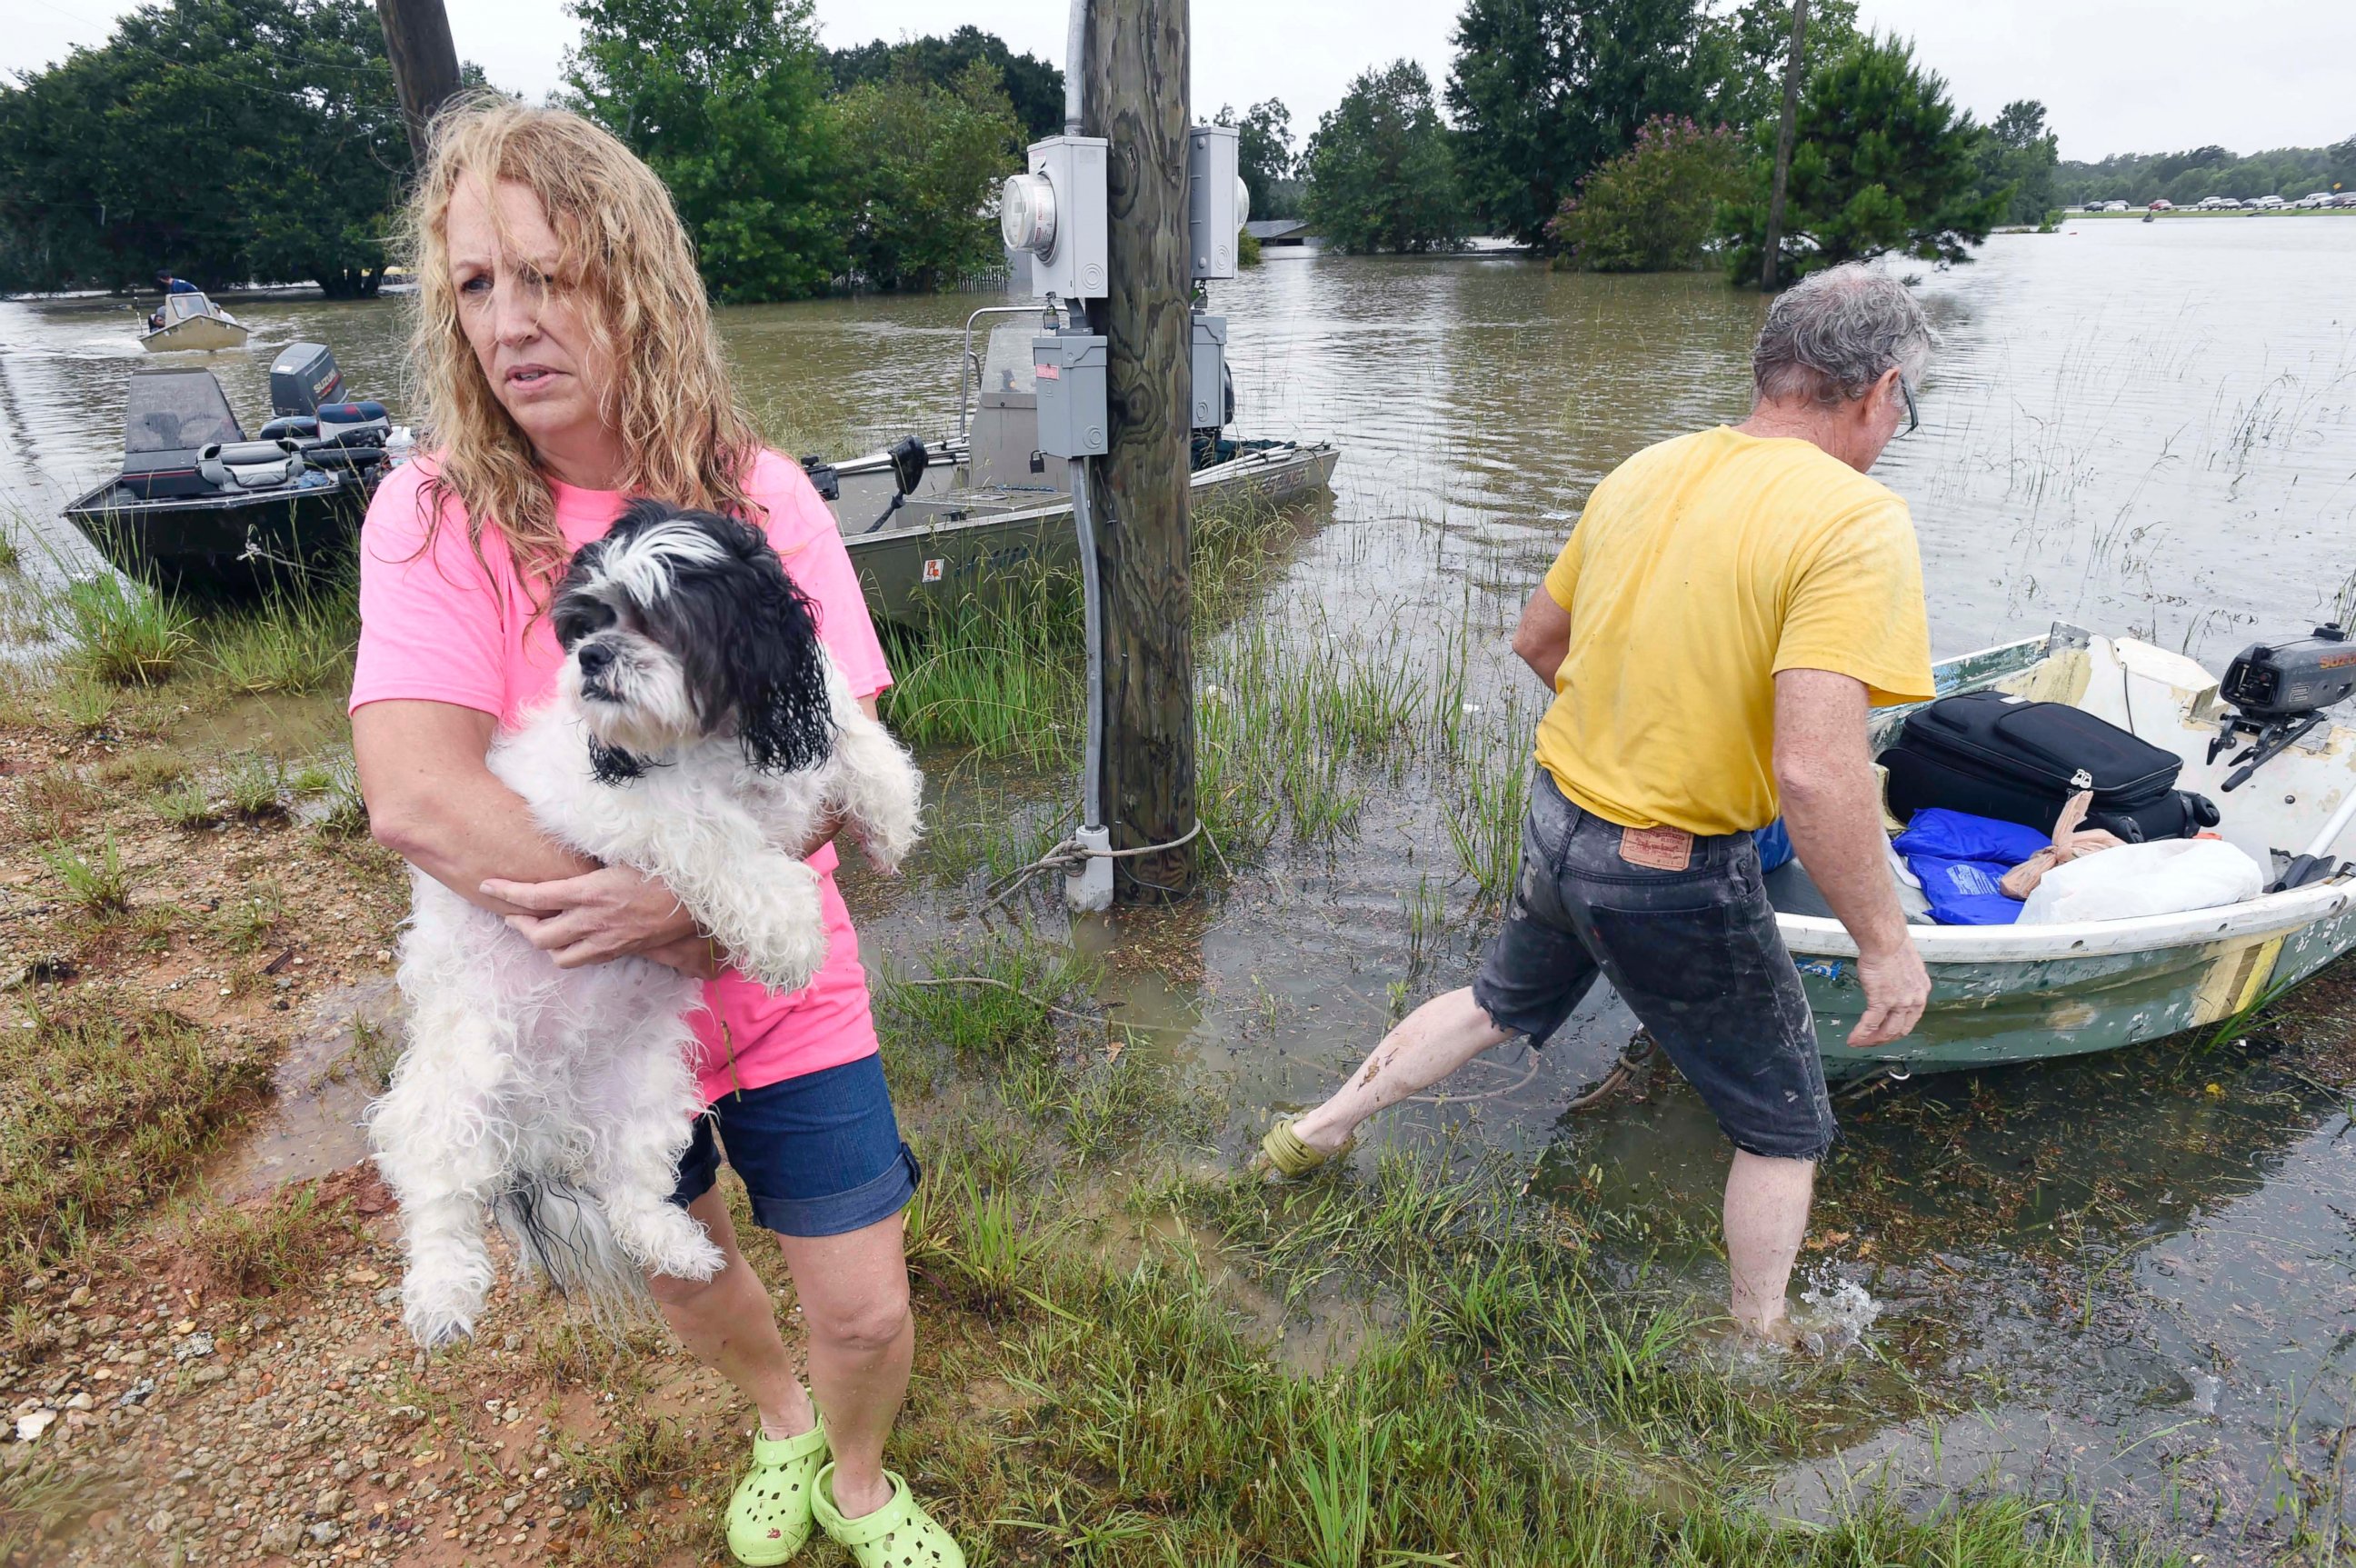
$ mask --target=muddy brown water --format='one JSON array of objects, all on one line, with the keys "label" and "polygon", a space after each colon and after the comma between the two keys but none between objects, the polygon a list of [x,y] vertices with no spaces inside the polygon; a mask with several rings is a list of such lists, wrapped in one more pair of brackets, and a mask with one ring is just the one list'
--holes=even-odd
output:
[{"label": "muddy brown water", "polygon": [[[1876,1305],[1852,1375],[1925,1387],[1976,1412],[1951,1421],[1824,1428],[1813,1461],[1772,1486],[1773,1506],[1816,1513],[1859,1479],[1924,1488],[1996,1478],[2092,1500],[2221,1558],[2262,1558],[2304,1530],[2319,1540],[2351,1520],[2343,1472],[2356,1392],[2356,1144],[2346,1101],[2285,1067],[2266,1041],[2199,1058],[2173,1041],[2079,1064],[1892,1089],[1846,1107],[1848,1145],[1827,1171],[1808,1283]],[[2055,618],[2147,637],[2219,667],[2248,638],[2290,634],[2332,610],[2356,565],[2356,220],[2085,221],[2053,236],[1998,236],[1973,265],[1920,278],[1944,343],[1923,388],[1922,431],[1893,445],[1878,473],[1913,503],[1940,655],[2042,630]],[[1594,278],[1549,274],[1518,260],[1277,259],[1213,295],[1228,317],[1244,432],[1335,437],[1345,448],[1330,507],[1251,612],[1440,659],[1462,639],[1503,747],[1537,699],[1505,649],[1505,632],[1594,481],[1638,446],[1740,413],[1760,300],[1706,277]],[[1406,1003],[1465,979],[1486,924],[1451,851],[1428,778],[1369,779],[1355,832],[1323,848],[1286,842],[1192,911],[1082,932],[1109,960],[1104,998],[1174,1070],[1205,1077],[1231,1105],[1223,1145],[1246,1148],[1267,1111],[1320,1096]],[[1708,1246],[1725,1148],[1691,1094],[1662,1079],[1596,1112],[1564,1112],[1626,1040],[1632,1021],[1600,992],[1542,1055],[1516,1046],[1383,1122],[1368,1149],[1505,1147],[1533,1164],[1540,1190],[1594,1187],[1652,1230],[1660,1259],[1716,1293]],[[723,313],[752,398],[802,428],[940,429],[964,316],[985,297],[841,300]],[[92,303],[0,303],[0,494],[70,560],[56,507],[111,470],[125,371],[143,362],[131,314]],[[247,352],[208,356],[241,413],[256,409],[274,348],[302,336],[331,343],[355,392],[401,401],[396,306],[258,299],[232,305],[257,330]],[[972,929],[966,890],[853,883],[868,944],[901,963]],[[1034,819],[1053,816],[1063,789],[942,763],[944,820],[1009,792]],[[1440,939],[1412,951],[1408,908],[1419,897],[1447,912]]]}]

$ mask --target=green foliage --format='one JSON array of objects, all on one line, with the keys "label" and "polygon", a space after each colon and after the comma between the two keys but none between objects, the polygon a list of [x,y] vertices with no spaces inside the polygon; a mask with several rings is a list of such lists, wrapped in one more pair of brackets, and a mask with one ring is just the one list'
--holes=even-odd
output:
[{"label": "green foliage", "polygon": [[1236,126],[1238,131],[1238,171],[1249,193],[1250,218],[1262,219],[1297,216],[1301,196],[1300,161],[1294,151],[1290,111],[1280,100],[1271,99],[1252,105],[1238,117],[1232,106],[1223,105],[1213,118],[1213,124]]},{"label": "green foliage", "polygon": [[1632,149],[1594,170],[1547,227],[1548,237],[1559,249],[1559,257],[1582,269],[1604,271],[1661,271],[1700,266],[1719,204],[1738,194],[1747,170],[1748,150],[1735,134],[1723,126],[1706,131],[1690,121],[1662,118],[1646,123]]},{"label": "green foliage", "polygon": [[[1918,66],[1905,40],[1869,36],[1810,74],[1797,113],[1779,274],[1788,280],[1847,261],[1892,252],[1947,264],[1968,261],[1966,247],[1982,240],[2005,213],[2005,193],[1978,193],[1980,128],[1948,98],[1944,79]],[[1749,198],[1725,209],[1730,274],[1738,283],[1758,277],[1762,259],[1774,126],[1762,122],[1755,135],[1761,152]]]},{"label": "green foliage", "polygon": [[2322,148],[2283,148],[2244,156],[2216,145],[2173,153],[2118,155],[2095,163],[2062,162],[2057,166],[2053,200],[2072,204],[2118,199],[2142,206],[2160,198],[2186,207],[2215,194],[2248,199],[2273,193],[2293,200],[2317,190],[2356,189],[2356,134]]},{"label": "green foliage", "polygon": [[[1724,74],[1711,109],[1712,118],[1738,128],[1750,128],[1762,120],[1779,119],[1789,53],[1792,15],[1791,0],[1747,0],[1716,25],[1721,29]],[[1803,39],[1803,75],[1846,50],[1858,38],[1856,0],[1810,0]]]},{"label": "green foliage", "polygon": [[1022,128],[992,64],[976,59],[946,88],[907,68],[881,81],[854,86],[826,105],[831,140],[842,162],[834,198],[847,245],[850,274],[858,284],[884,288],[936,288],[953,285],[961,273],[996,264],[1001,255],[994,208],[995,185],[1022,160]]},{"label": "green foliage", "polygon": [[1339,106],[1324,114],[1302,157],[1308,179],[1306,215],[1332,248],[1342,252],[1446,250],[1461,245],[1467,228],[1450,132],[1440,117],[1430,81],[1419,65],[1403,59],[1378,71],[1370,70],[1355,79]]},{"label": "green foliage", "polygon": [[377,16],[366,0],[176,0],[127,12],[107,42],[0,88],[0,289],[144,285],[165,267],[209,287],[247,281],[318,281],[330,295],[373,295],[388,260],[389,217],[412,163]]},{"label": "green foliage", "polygon": [[692,238],[707,289],[721,302],[800,297],[819,291],[840,269],[841,251],[837,213],[830,201],[832,119],[821,106],[828,74],[811,20],[812,0],[576,0],[582,39],[566,59],[571,104],[618,135],[663,178]]},{"label": "green foliage", "polygon": [[1259,265],[1263,258],[1260,242],[1247,230],[1239,230],[1237,237],[1237,266],[1248,268]]},{"label": "green foliage", "polygon": [[1001,38],[967,24],[945,39],[928,35],[892,46],[879,39],[856,47],[827,51],[826,62],[838,92],[866,83],[884,83],[910,71],[941,88],[954,90],[958,81],[977,60],[993,69],[1001,78],[1026,143],[1062,133],[1065,103],[1065,78],[1061,68],[1031,54],[1014,54]]},{"label": "green foliage", "polygon": [[1726,73],[1731,45],[1722,29],[1709,22],[1704,0],[1468,0],[1453,38],[1457,51],[1446,94],[1462,141],[1461,159],[1468,189],[1488,230],[1537,244],[1566,196],[1587,171],[1627,148],[1646,119],[1660,115],[1703,116]]},{"label": "green foliage", "polygon": [[2005,195],[2006,204],[2002,221],[2016,225],[2038,223],[2053,205],[2054,173],[2058,159],[2058,137],[2046,127],[2044,106],[2034,100],[2008,102],[1987,131],[1976,154],[1980,174],[1976,190],[1981,196]]},{"label": "green foliage", "polygon": [[122,686],[155,684],[168,678],[194,644],[195,618],[174,598],[108,572],[72,582],[62,599],[66,629],[77,646],[70,660],[77,674]]}]

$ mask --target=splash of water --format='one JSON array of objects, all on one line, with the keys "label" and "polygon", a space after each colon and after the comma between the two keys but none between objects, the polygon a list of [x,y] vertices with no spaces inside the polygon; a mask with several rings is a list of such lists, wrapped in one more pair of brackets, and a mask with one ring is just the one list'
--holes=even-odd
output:
[{"label": "splash of water", "polygon": [[1873,1298],[1862,1284],[1852,1279],[1837,1278],[1815,1283],[1802,1293],[1801,1301],[1805,1310],[1794,1316],[1794,1323],[1806,1349],[1819,1358],[1831,1358],[1862,1342],[1867,1331],[1884,1311],[1884,1305]]}]

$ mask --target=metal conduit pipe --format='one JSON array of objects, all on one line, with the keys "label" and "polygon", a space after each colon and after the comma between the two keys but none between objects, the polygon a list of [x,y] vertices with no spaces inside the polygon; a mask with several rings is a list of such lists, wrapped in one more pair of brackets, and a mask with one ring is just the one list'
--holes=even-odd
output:
[{"label": "metal conduit pipe", "polygon": [[1082,825],[1092,832],[1103,830],[1101,798],[1103,728],[1102,607],[1087,458],[1070,458],[1068,473],[1082,572],[1084,597],[1084,633],[1087,650]]},{"label": "metal conduit pipe", "polygon": [[1087,0],[1070,0],[1066,56],[1065,134],[1078,135],[1083,134],[1085,100],[1084,79]]}]

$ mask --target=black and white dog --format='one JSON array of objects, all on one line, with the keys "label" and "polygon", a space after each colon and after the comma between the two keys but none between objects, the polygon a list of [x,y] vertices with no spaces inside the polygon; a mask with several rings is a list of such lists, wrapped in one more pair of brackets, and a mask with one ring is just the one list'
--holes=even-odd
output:
[{"label": "black and white dog", "polygon": [[[840,814],[881,868],[894,869],[917,838],[921,778],[904,748],[861,710],[819,639],[813,610],[760,532],[731,518],[642,500],[574,557],[551,607],[564,658],[552,703],[494,742],[487,763],[552,838],[605,864],[629,865],[664,882],[741,971],[782,992],[806,986],[826,958],[819,878],[798,854],[827,820]],[[489,1203],[530,1263],[594,1308],[639,1303],[644,1268],[687,1279],[708,1279],[723,1260],[699,1223],[668,1200],[701,1099],[687,1055],[701,983],[640,958],[562,971],[497,917],[415,872],[412,922],[402,940],[398,979],[409,1009],[410,1042],[369,1121],[379,1167],[401,1200],[408,1267],[402,1293],[406,1326],[428,1347],[469,1335],[492,1277],[481,1211]]]}]

